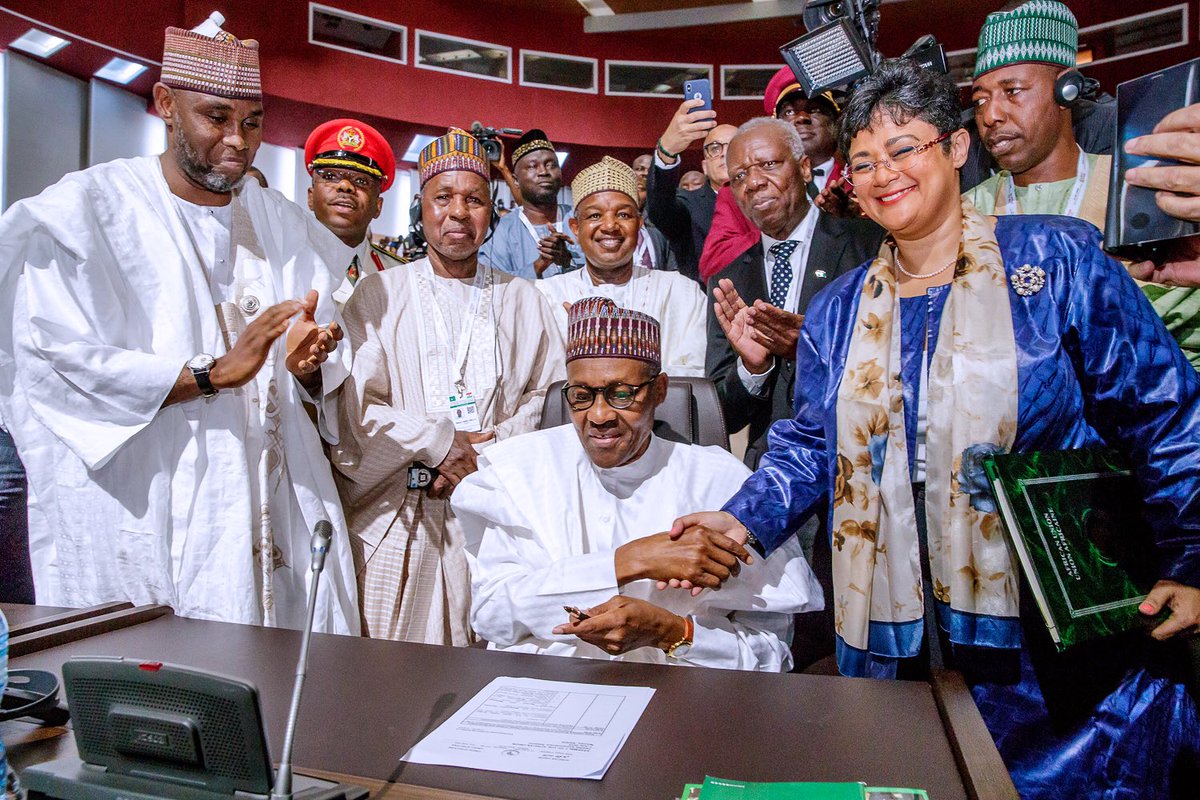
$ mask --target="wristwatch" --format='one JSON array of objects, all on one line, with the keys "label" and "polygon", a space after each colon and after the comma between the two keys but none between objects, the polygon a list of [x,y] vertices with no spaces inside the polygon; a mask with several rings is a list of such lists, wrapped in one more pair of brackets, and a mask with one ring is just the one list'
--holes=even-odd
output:
[{"label": "wristwatch", "polygon": [[202,396],[207,397],[215,396],[218,392],[210,378],[210,371],[216,359],[210,354],[202,353],[195,356],[187,363],[187,367],[191,370]]},{"label": "wristwatch", "polygon": [[693,619],[690,615],[685,618],[685,632],[683,638],[671,646],[666,652],[668,658],[675,659],[682,659],[687,655],[693,645],[694,627]]}]

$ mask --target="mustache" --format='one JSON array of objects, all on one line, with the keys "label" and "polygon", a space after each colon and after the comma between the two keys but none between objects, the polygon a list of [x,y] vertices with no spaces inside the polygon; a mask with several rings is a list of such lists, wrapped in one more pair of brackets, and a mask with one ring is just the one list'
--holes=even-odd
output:
[{"label": "mustache", "polygon": [[983,137],[984,144],[990,147],[999,142],[1008,140],[1021,138],[1019,132],[1009,129],[1001,129],[1001,130],[990,132]]}]

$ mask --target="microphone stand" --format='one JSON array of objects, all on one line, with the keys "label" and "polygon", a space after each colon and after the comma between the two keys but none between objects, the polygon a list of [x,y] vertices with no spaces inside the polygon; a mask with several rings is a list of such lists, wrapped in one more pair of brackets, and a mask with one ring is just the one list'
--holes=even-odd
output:
[{"label": "microphone stand", "polygon": [[309,647],[314,620],[318,586],[320,577],[331,542],[332,527],[329,521],[322,519],[315,524],[311,543],[311,573],[306,621],[288,718],[280,764],[270,797],[274,800],[292,800],[292,755],[296,726],[307,668]]}]

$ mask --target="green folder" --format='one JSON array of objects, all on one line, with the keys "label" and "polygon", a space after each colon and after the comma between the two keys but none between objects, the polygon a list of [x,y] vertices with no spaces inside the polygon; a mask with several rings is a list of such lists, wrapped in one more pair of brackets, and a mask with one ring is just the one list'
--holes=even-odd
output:
[{"label": "green folder", "polygon": [[1022,570],[1057,649],[1062,650],[1081,642],[1126,631],[1142,624],[1137,607],[1155,581],[1149,537],[1137,535],[1147,527],[1140,515],[1143,495],[1131,470],[1117,454],[1108,450],[1072,450],[1019,454],[1001,454],[985,458],[983,464],[993,488],[1000,514],[1021,564]]},{"label": "green folder", "polygon": [[700,795],[701,800],[864,800],[865,784],[859,783],[788,782],[752,783],[707,776]]}]

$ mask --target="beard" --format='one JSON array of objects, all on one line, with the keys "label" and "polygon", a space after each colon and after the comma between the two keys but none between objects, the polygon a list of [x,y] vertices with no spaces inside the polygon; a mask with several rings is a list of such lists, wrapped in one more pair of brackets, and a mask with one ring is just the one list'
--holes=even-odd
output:
[{"label": "beard", "polygon": [[549,187],[543,190],[538,187],[534,187],[529,193],[523,193],[527,200],[535,205],[544,206],[554,204],[557,200],[558,194],[561,188],[561,182],[557,182],[552,188]]},{"label": "beard", "polygon": [[212,165],[206,163],[187,138],[178,125],[175,129],[175,157],[178,164],[185,174],[196,183],[215,193],[230,193],[243,176],[231,178],[218,172]]}]

